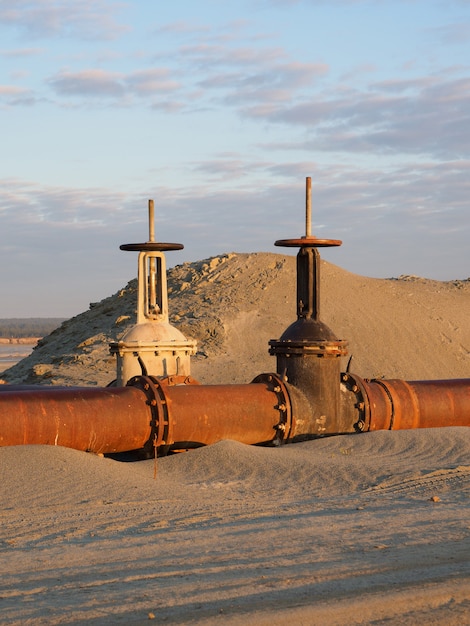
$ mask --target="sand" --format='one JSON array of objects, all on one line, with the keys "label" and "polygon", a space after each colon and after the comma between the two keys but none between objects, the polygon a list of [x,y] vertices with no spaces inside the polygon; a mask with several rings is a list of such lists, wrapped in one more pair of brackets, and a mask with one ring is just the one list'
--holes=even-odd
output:
[{"label": "sand", "polygon": [[[156,460],[125,462],[58,447],[30,446],[0,448],[1,528],[0,624],[9,624],[181,624],[302,624],[306,625],[395,624],[470,625],[470,428],[441,428],[332,437],[274,448],[251,447],[231,440]],[[469,377],[470,326],[468,320],[470,296],[469,281],[438,282],[410,277],[386,281],[356,276],[324,263],[323,319],[342,337],[349,340],[357,374],[415,379]],[[175,323],[200,342],[192,373],[205,382],[247,382],[258,373],[276,368],[267,351],[267,340],[277,337],[295,317],[291,257],[261,255],[230,255],[173,269],[171,309]],[[133,318],[133,282],[119,293],[98,303],[44,340],[31,356],[2,375],[7,382],[35,382],[39,384],[103,384],[113,378],[113,367],[102,340],[118,335]]]},{"label": "sand", "polygon": [[158,623],[303,624],[466,624],[470,616],[470,431],[464,427],[438,430],[387,432],[337,437],[276,448],[251,447],[231,441],[157,460],[157,478],[154,480],[154,460],[126,463],[58,447],[29,446],[0,449],[2,509],[0,538],[2,570],[1,587],[1,623],[145,624],[153,613]]}]

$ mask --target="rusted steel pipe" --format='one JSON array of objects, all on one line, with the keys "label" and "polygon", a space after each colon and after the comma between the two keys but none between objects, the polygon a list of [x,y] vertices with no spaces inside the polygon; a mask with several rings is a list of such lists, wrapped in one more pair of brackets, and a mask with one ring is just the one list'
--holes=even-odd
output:
[{"label": "rusted steel pipe", "polygon": [[57,445],[99,453],[121,452],[155,446],[160,452],[211,444],[222,439],[232,439],[248,444],[274,444],[342,433],[450,426],[470,426],[470,380],[417,381],[387,380],[366,380],[350,373],[341,375],[341,410],[336,419],[325,420],[309,396],[296,387],[285,383],[277,374],[262,374],[248,385],[227,385],[169,384],[153,377],[135,377],[127,387],[107,388],[45,388],[14,390],[0,394],[0,446],[31,444]]},{"label": "rusted steel pipe", "polygon": [[43,387],[32,390],[13,391],[1,394],[0,405],[0,446],[9,446],[31,444],[57,445],[99,453],[107,453],[134,450],[143,447],[151,436],[151,425],[152,415],[145,396],[140,390],[132,387],[112,388],[96,388],[48,389]]},{"label": "rusted steel pipe", "polygon": [[[154,427],[153,444],[157,447],[178,449],[211,444],[222,439],[231,439],[248,444],[279,443],[289,439],[293,424],[292,417],[292,401],[285,385],[276,374],[262,374],[250,384],[228,385],[200,385],[191,379],[189,384],[172,384],[167,381],[153,377],[136,377],[130,380],[128,384],[138,387],[144,391],[153,410],[153,423]],[[310,410],[305,401],[302,405],[302,394],[292,392],[295,410],[300,414]]]},{"label": "rusted steel pipe", "polygon": [[[160,379],[148,377],[136,377],[125,387],[91,388],[23,388],[0,394],[0,446],[32,444],[58,445],[98,453],[110,453],[134,450],[154,446],[161,449],[196,447],[213,443],[222,439],[234,439],[246,444],[279,443],[289,438],[292,424],[292,404],[285,385],[274,373],[258,376],[256,383],[245,385],[202,386],[195,383],[174,385]],[[298,415],[308,412],[307,402],[302,405],[302,394],[292,391]],[[306,418],[300,424],[309,424]]]},{"label": "rusted steel pipe", "polygon": [[392,430],[424,428],[447,426],[470,426],[470,381],[463,379],[457,380],[414,381],[392,380],[376,380],[365,382],[365,390],[369,397],[374,399],[374,405],[371,411],[369,430],[388,429]]},{"label": "rusted steel pipe", "polygon": [[343,406],[342,410],[353,424],[357,432],[380,430],[393,430],[455,426],[470,426],[470,379],[415,381],[372,379],[363,379],[355,374],[342,375]]},{"label": "rusted steel pipe", "polygon": [[171,444],[184,447],[187,441],[195,445],[207,445],[223,439],[233,439],[246,444],[265,443],[271,442],[275,439],[282,416],[277,395],[262,384],[241,385],[177,386],[167,388],[169,414],[175,418],[171,420]]}]

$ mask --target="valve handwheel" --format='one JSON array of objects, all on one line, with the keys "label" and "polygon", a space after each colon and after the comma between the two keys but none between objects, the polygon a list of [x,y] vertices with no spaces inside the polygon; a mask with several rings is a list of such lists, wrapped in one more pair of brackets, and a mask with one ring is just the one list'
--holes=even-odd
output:
[{"label": "valve handwheel", "polygon": [[293,239],[283,239],[275,241],[274,245],[282,247],[328,247],[339,246],[342,244],[342,240],[326,239],[322,239],[311,236],[312,237],[304,237]]},{"label": "valve handwheel", "polygon": [[125,251],[154,252],[162,252],[174,250],[180,250],[184,249],[184,245],[179,243],[167,243],[155,241],[154,209],[154,202],[151,198],[148,202],[149,220],[149,240],[144,243],[132,243],[120,245],[120,249]]},{"label": "valve handwheel", "polygon": [[154,251],[161,251],[180,250],[184,248],[184,245],[179,243],[175,243],[153,242],[149,241],[144,243],[132,243],[119,245],[121,250],[130,251],[143,251],[147,252]]},{"label": "valve handwheel", "polygon": [[274,245],[282,247],[294,247],[307,248],[330,247],[339,246],[342,244],[342,240],[332,239],[325,239],[317,238],[311,235],[311,177],[306,177],[306,235],[300,238],[284,239],[275,241]]}]

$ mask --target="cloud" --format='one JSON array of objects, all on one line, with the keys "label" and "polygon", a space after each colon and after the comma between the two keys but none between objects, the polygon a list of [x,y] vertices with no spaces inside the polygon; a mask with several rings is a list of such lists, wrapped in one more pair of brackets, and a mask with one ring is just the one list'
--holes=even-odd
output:
[{"label": "cloud", "polygon": [[173,79],[170,71],[165,68],[151,68],[144,70],[139,70],[126,75],[121,73],[108,71],[101,69],[91,69],[74,72],[63,71],[49,78],[48,82],[55,92],[61,96],[85,98],[89,97],[100,98],[109,98],[120,99],[126,96],[135,95],[143,97],[174,91],[179,87],[179,83]]},{"label": "cloud", "polygon": [[[372,168],[338,165],[326,166],[309,162],[259,163],[252,177],[246,178],[255,163],[235,154],[219,155],[219,164],[207,162],[200,167],[230,177],[232,185],[205,184],[147,189],[138,195],[106,188],[76,189],[11,179],[0,181],[0,217],[2,224],[2,241],[0,245],[0,272],[18,273],[22,267],[39,272],[50,263],[51,255],[55,260],[55,282],[65,294],[70,286],[87,275],[93,289],[103,291],[87,298],[97,299],[117,290],[135,270],[135,263],[117,250],[121,243],[145,240],[148,232],[147,198],[157,198],[156,215],[158,238],[164,241],[180,241],[186,249],[169,259],[169,263],[200,259],[230,251],[272,251],[275,239],[304,235],[305,188],[303,176],[312,175],[313,205],[312,229],[315,234],[344,240],[343,248],[327,258],[353,272],[375,276],[395,276],[406,273],[445,279],[464,278],[468,275],[470,224],[468,217],[468,198],[470,194],[470,160],[441,163],[430,162],[381,170]],[[1,281],[5,286],[12,283],[11,276]],[[13,259],[25,264],[14,269]],[[46,291],[51,288],[44,282],[40,287]]]},{"label": "cloud", "polygon": [[302,63],[276,63],[255,69],[236,72],[220,73],[212,75],[199,82],[199,86],[205,89],[226,90],[224,102],[228,104],[238,104],[258,102],[262,103],[267,102],[271,103],[279,101],[290,101],[296,91],[313,85],[316,79],[327,74],[328,66],[324,64]]},{"label": "cloud", "polygon": [[41,224],[47,224],[47,228],[58,229],[70,227],[74,229],[89,226],[96,228],[108,223],[111,217],[116,211],[115,207],[126,206],[127,199],[125,195],[96,188],[91,188],[83,190],[56,186],[43,185],[35,182],[16,179],[2,179],[0,183],[0,214],[2,218],[2,223],[15,224],[21,229],[29,224],[35,227]]},{"label": "cloud", "polygon": [[241,155],[233,154],[217,155],[217,157],[211,160],[199,161],[192,166],[193,171],[199,172],[212,179],[217,179],[218,182],[232,182],[246,178],[248,175],[252,176],[258,172],[265,173],[270,163],[262,160],[255,160],[249,161]]},{"label": "cloud", "polygon": [[52,37],[73,37],[81,39],[114,39],[127,30],[125,26],[116,22],[116,15],[124,7],[123,3],[109,0],[14,0],[0,0],[0,22],[15,28],[29,37],[37,38]]},{"label": "cloud", "polygon": [[[181,20],[163,25],[154,29],[153,34],[158,35],[169,35],[172,37],[182,37],[186,41],[192,39],[197,40],[203,38],[206,45],[210,45],[226,43],[236,40],[238,41],[243,35],[243,31],[247,29],[250,25],[249,19],[239,19],[220,24],[216,29],[211,25]],[[258,41],[267,37],[267,35],[256,35],[253,37],[249,37],[249,39]]]},{"label": "cloud", "polygon": [[[335,6],[339,7],[346,6],[365,4],[365,3],[370,4],[370,0],[262,0],[265,4],[277,7],[288,6],[286,7],[302,4],[306,4],[314,6],[322,6],[326,5],[330,7]],[[390,1],[388,0],[373,0],[372,4],[379,4]],[[402,0],[400,1],[408,2],[412,2],[415,0]],[[398,3],[400,0],[396,0]]]},{"label": "cloud", "polygon": [[[207,26],[201,25],[194,30],[199,39],[190,44],[169,49],[149,66],[126,72],[97,68],[65,69],[54,74],[46,81],[58,97],[92,106],[143,105],[154,111],[168,114],[197,113],[209,109],[237,115],[259,123],[293,129],[293,140],[277,147],[320,153],[346,153],[362,155],[416,155],[441,159],[467,158],[470,148],[470,81],[464,74],[465,68],[448,68],[447,73],[372,82],[369,67],[363,65],[362,74],[333,83],[332,71],[328,64],[294,60],[282,47],[246,45],[247,33],[231,43],[214,43],[214,38],[206,35]],[[33,94],[22,93],[13,101],[11,96],[8,104],[34,104]],[[180,21],[160,28],[185,32],[191,25]],[[73,3],[75,10],[92,11],[90,2]],[[39,1],[30,7],[43,8],[49,5]],[[243,22],[238,28],[249,31]]]},{"label": "cloud", "polygon": [[41,55],[45,52],[43,48],[17,48],[19,49],[0,50],[0,56],[7,58],[21,58]]},{"label": "cloud", "polygon": [[125,81],[131,91],[135,93],[143,96],[162,92],[173,91],[180,87],[180,84],[172,78],[172,74],[167,68],[152,68],[150,69],[137,71],[127,76]]},{"label": "cloud", "polygon": [[201,90],[198,100],[208,100],[214,105],[234,107],[241,112],[241,105],[263,106],[265,102],[289,102],[303,90],[310,90],[318,81],[326,76],[331,68],[324,63],[301,62],[290,59],[285,50],[280,47],[261,47],[257,45],[241,45],[237,39],[237,45],[211,43],[207,37],[204,42],[181,46],[172,57],[179,60],[178,70],[182,77],[186,77],[185,84],[193,84]]},{"label": "cloud", "polygon": [[[198,110],[202,107],[217,105],[233,107],[279,101],[291,101],[293,94],[309,88],[329,71],[328,65],[320,63],[299,62],[289,58],[284,49],[254,45],[250,45],[221,43],[212,43],[210,37],[204,37],[204,42],[181,46],[169,51],[164,55],[155,56],[150,66],[126,73],[100,68],[64,69],[50,76],[46,82],[53,89],[57,96],[78,99],[92,99],[96,104],[102,100],[104,104],[132,104],[134,96],[153,109],[172,112]],[[243,24],[238,24],[236,28],[243,28]]]},{"label": "cloud", "polygon": [[131,241],[140,241],[148,231],[145,209],[145,199],[132,197],[127,193],[104,188],[89,188],[79,189],[48,185],[20,179],[2,179],[0,183],[0,218],[2,226],[2,239],[0,243],[0,281],[3,289],[2,314],[16,316],[47,316],[51,314],[66,317],[76,314],[87,309],[90,302],[99,300],[121,288],[136,273],[136,260],[119,251],[119,244]]},{"label": "cloud", "polygon": [[435,77],[406,81],[396,81],[371,84],[365,90],[340,88],[330,94],[318,93],[309,99],[285,103],[272,101],[246,107],[242,114],[255,119],[262,119],[271,123],[299,127],[308,131],[310,138],[306,141],[290,144],[290,148],[322,151],[379,154],[396,154],[400,153],[431,156],[440,159],[465,158],[470,156],[470,78],[443,79]]},{"label": "cloud", "polygon": [[180,102],[173,100],[162,100],[151,103],[151,109],[156,111],[160,111],[166,114],[174,114],[179,113],[186,109],[187,105],[185,102]]},{"label": "cloud", "polygon": [[27,94],[29,90],[26,89],[21,87],[9,85],[0,85],[0,96],[15,96]]},{"label": "cloud", "polygon": [[[172,56],[179,60],[179,83],[185,85],[193,84],[202,91],[187,102],[191,108],[199,110],[205,103],[212,108],[230,108],[241,116],[255,121],[297,129],[303,141],[291,142],[291,148],[322,152],[393,155],[401,153],[439,159],[466,158],[470,148],[470,98],[467,78],[457,76],[467,68],[449,68],[439,75],[416,76],[412,79],[391,79],[380,82],[366,81],[374,67],[369,64],[355,70],[355,75],[344,74],[340,83],[332,84],[331,68],[327,64],[293,61],[283,48],[264,47],[244,45],[240,36],[235,45],[216,43],[212,37],[205,36],[203,41],[180,47]],[[187,24],[172,25],[171,29],[186,31]],[[344,4],[363,4],[359,2],[336,2],[338,6]]]},{"label": "cloud", "polygon": [[49,79],[49,83],[57,94],[66,96],[95,97],[121,97],[124,93],[125,89],[122,83],[122,75],[116,72],[111,72],[100,69],[92,69],[76,72],[61,72],[55,76]]},{"label": "cloud", "polygon": [[169,23],[154,29],[154,34],[184,35],[186,37],[190,35],[198,35],[210,33],[212,27],[202,24],[198,25],[184,20],[180,20],[175,22]]},{"label": "cloud", "polygon": [[16,106],[30,106],[36,104],[37,100],[32,91],[26,88],[14,85],[0,85],[0,101],[5,107]]},{"label": "cloud", "polygon": [[430,33],[443,43],[447,45],[459,45],[470,41],[470,21],[461,21],[463,22],[449,24],[441,27],[429,30]]},{"label": "cloud", "polygon": [[212,68],[229,68],[234,67],[242,69],[249,67],[255,67],[264,66],[268,63],[286,59],[286,52],[281,48],[263,48],[251,46],[239,46],[233,47],[225,45],[208,43],[204,42],[198,44],[181,46],[178,50],[178,56],[191,67],[206,72]]}]

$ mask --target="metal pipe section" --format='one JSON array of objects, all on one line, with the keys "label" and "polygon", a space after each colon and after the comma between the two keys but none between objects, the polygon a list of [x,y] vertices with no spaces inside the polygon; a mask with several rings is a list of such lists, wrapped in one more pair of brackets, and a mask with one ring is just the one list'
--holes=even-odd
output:
[{"label": "metal pipe section", "polygon": [[[276,374],[262,374],[249,385],[202,386],[188,376],[181,385],[179,378],[161,379],[141,376],[132,378],[127,387],[88,388],[16,388],[0,394],[0,446],[29,445],[33,444],[58,445],[96,453],[111,453],[156,447],[162,453],[172,449],[192,448],[213,443],[222,439],[232,439],[249,444],[278,444],[287,440],[300,429],[302,433],[309,424],[309,405],[300,392],[291,389],[291,396],[285,385]],[[298,419],[293,423],[293,406]]]},{"label": "metal pipe section", "polygon": [[335,419],[325,419],[310,396],[295,386],[286,384],[277,374],[262,374],[248,385],[200,385],[191,379],[189,384],[177,384],[151,377],[134,377],[126,387],[90,388],[46,388],[13,390],[0,394],[0,446],[35,444],[58,445],[96,453],[112,453],[156,447],[160,455],[174,449],[185,449],[214,443],[223,439],[231,439],[248,444],[279,444],[328,435],[379,430],[392,430],[449,426],[470,426],[470,379],[434,381],[366,380],[350,373],[341,375],[341,409]]},{"label": "metal pipe section", "polygon": [[0,400],[0,446],[8,446],[32,444],[57,445],[97,453],[109,453],[141,449],[151,437],[152,429],[151,425],[152,413],[145,396],[140,390],[130,387],[110,388],[87,388],[55,389],[39,388],[2,393]]},{"label": "metal pipe section", "polygon": [[247,385],[171,386],[166,389],[171,426],[169,443],[177,448],[212,444],[223,439],[231,439],[248,444],[265,444],[273,442],[279,434],[282,441],[284,431],[280,430],[286,405],[279,401],[278,395],[263,384],[251,384]]},{"label": "metal pipe section", "polygon": [[415,381],[372,379],[363,379],[356,375],[348,373],[342,375],[341,387],[343,400],[342,405],[343,421],[349,421],[357,432],[427,428],[450,426],[470,426],[470,379]]},{"label": "metal pipe section", "polygon": [[[365,384],[366,393],[371,397],[375,397],[375,406],[371,412],[369,430],[388,429],[393,430],[440,427],[445,426],[470,426],[470,381],[464,379],[456,380],[416,381],[390,380],[374,380]],[[382,404],[377,401],[381,394]]]},{"label": "metal pipe section", "polygon": [[171,379],[159,379],[155,377],[134,377],[128,384],[139,388],[145,393],[152,408],[154,432],[152,444],[163,452],[172,449],[183,449],[212,444],[223,439],[231,439],[248,444],[267,444],[278,445],[284,442],[317,434],[316,425],[308,400],[299,390],[287,385],[275,374],[260,374],[251,384],[229,385],[201,385],[189,378],[182,384],[172,384]]}]

